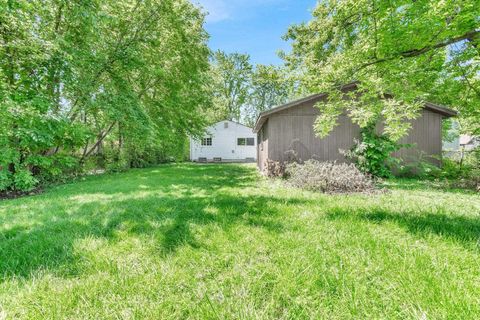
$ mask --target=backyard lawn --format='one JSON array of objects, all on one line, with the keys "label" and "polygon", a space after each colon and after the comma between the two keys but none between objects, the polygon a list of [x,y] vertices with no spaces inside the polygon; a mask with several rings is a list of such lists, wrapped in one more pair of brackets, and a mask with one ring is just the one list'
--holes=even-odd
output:
[{"label": "backyard lawn", "polygon": [[89,177],[82,181],[51,188],[41,195],[0,202],[0,319],[261,319],[360,318],[437,319],[441,318],[478,319],[480,312],[480,197],[472,193],[434,189],[415,182],[394,180],[385,184],[391,192],[375,195],[325,195],[288,188],[278,181],[271,182],[260,177],[253,165],[204,165],[180,164],[130,171],[126,173]]}]

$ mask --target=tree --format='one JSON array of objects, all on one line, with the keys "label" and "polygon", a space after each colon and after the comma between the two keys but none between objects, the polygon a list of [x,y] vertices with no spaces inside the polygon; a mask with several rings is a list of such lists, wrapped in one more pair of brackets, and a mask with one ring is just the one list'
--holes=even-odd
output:
[{"label": "tree", "polygon": [[[421,0],[416,1],[400,0],[389,1],[372,0],[319,1],[310,22],[291,27],[285,38],[293,40],[293,52],[286,57],[286,63],[293,69],[303,71],[303,84],[309,91],[329,93],[328,103],[321,108],[322,112],[316,123],[316,131],[321,136],[328,134],[335,125],[337,116],[346,110],[360,127],[366,127],[381,117],[386,122],[385,133],[396,140],[406,134],[409,128],[408,120],[416,118],[424,100],[448,105],[459,110],[465,130],[480,134],[480,81],[479,77],[480,41],[479,19],[480,9],[476,0],[451,1]],[[348,98],[338,90],[339,85],[359,80],[359,90]]]},{"label": "tree", "polygon": [[264,65],[258,64],[252,74],[251,83],[251,90],[245,112],[245,123],[250,126],[254,125],[259,113],[267,110],[273,107],[287,102],[293,93],[293,85],[284,68],[271,65]]},{"label": "tree", "polygon": [[59,175],[73,167],[84,164],[93,156],[114,155],[108,161],[116,163],[123,159],[124,166],[136,165],[142,160],[153,162],[173,156],[184,150],[182,145],[189,134],[199,134],[206,125],[201,113],[211,106],[209,59],[210,52],[206,44],[208,36],[203,28],[204,15],[187,0],[116,0],[98,1],[36,0],[32,1],[0,0],[0,119],[0,151],[4,156],[0,160],[0,189],[31,189],[36,182],[50,176]]},{"label": "tree", "polygon": [[214,103],[215,107],[215,113],[212,120],[217,121],[225,119],[239,121],[241,120],[241,110],[247,100],[249,94],[252,69],[250,62],[250,57],[246,54],[235,53],[227,54],[221,51],[216,51],[213,56],[212,72],[214,78],[213,89],[215,97]]}]

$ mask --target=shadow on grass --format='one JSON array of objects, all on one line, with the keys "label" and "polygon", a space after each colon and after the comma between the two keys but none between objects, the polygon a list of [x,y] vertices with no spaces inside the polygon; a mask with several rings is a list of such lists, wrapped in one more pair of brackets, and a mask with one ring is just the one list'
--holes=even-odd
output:
[{"label": "shadow on grass", "polygon": [[363,208],[352,211],[339,208],[335,208],[327,214],[330,219],[357,219],[380,224],[386,222],[391,222],[395,223],[409,232],[420,237],[426,237],[433,234],[444,239],[453,240],[460,243],[465,247],[471,249],[473,248],[478,249],[480,245],[480,218],[460,216],[451,216],[444,213],[433,214],[428,212],[393,212],[377,208]]},{"label": "shadow on grass", "polygon": [[[188,246],[199,249],[204,246],[195,232],[194,227],[212,225],[226,232],[234,232],[236,227],[260,228],[266,232],[281,233],[285,227],[278,218],[285,205],[301,203],[301,200],[288,200],[257,195],[243,196],[228,189],[246,186],[252,187],[257,176],[251,168],[210,166],[191,171],[189,167],[151,169],[125,174],[130,181],[122,185],[112,194],[121,193],[123,198],[117,201],[115,197],[110,197],[106,200],[94,200],[84,203],[72,201],[59,207],[55,201],[50,201],[38,216],[34,216],[35,222],[32,227],[13,227],[0,232],[0,281],[4,281],[12,277],[30,277],[36,270],[47,269],[65,275],[75,275],[79,257],[75,253],[75,242],[86,237],[98,237],[113,241],[125,240],[125,235],[146,236],[158,241],[159,255],[170,255],[175,253],[179,247]],[[104,182],[81,192],[68,190],[61,196],[69,198],[94,196],[100,192],[109,195],[109,188]],[[139,185],[152,189],[150,193],[136,197]],[[149,176],[150,180],[142,181],[144,176]],[[60,196],[54,193],[52,199]]]}]

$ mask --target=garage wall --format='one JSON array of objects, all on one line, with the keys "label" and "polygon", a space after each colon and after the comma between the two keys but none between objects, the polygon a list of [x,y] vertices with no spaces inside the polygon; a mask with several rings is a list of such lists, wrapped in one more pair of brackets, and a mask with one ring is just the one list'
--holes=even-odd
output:
[{"label": "garage wall", "polygon": [[[343,162],[347,161],[340,150],[348,150],[354,145],[354,139],[360,139],[360,128],[345,115],[339,117],[337,127],[326,137],[321,139],[316,136],[313,127],[316,118],[319,114],[319,109],[313,106],[322,99],[306,102],[301,105],[293,107],[271,114],[268,119],[268,154],[264,157],[278,161],[284,161],[289,160],[289,150],[295,152],[298,158],[302,161],[313,158],[322,161],[334,161]],[[407,162],[417,161],[421,158],[439,166],[442,152],[442,115],[429,110],[423,109],[420,117],[413,121],[411,132],[399,142],[415,145],[411,148],[405,148],[393,154]]]}]

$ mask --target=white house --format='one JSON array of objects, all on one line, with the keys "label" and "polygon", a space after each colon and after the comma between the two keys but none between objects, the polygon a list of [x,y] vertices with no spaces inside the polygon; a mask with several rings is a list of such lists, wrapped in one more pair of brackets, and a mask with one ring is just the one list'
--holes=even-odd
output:
[{"label": "white house", "polygon": [[218,122],[207,128],[205,136],[199,140],[190,138],[190,161],[207,162],[213,161],[218,162],[252,162],[256,161],[256,134],[254,134],[252,129],[239,123],[227,120]]}]

